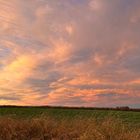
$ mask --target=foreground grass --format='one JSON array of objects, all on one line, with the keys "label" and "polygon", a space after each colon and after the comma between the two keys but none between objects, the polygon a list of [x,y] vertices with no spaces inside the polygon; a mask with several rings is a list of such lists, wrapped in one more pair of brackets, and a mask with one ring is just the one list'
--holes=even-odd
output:
[{"label": "foreground grass", "polygon": [[115,118],[110,117],[104,118],[105,119],[98,121],[100,120],[92,119],[93,118],[86,119],[78,117],[76,117],[70,120],[68,119],[63,119],[59,120],[55,118],[44,116],[38,118],[24,119],[17,119],[2,117],[0,119],[0,140],[140,140],[140,128],[134,127],[129,126],[131,125],[126,124],[120,120]]}]

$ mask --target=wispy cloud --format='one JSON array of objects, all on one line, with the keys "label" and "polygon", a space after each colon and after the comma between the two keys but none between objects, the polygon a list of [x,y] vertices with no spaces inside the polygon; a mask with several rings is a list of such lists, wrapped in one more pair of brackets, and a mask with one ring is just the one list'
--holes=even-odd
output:
[{"label": "wispy cloud", "polygon": [[41,105],[45,104],[56,105],[85,106],[108,106],[127,105],[138,107],[138,100],[140,100],[140,54],[140,42],[139,38],[140,34],[140,0],[111,0],[58,0],[30,0],[26,1],[20,0],[0,0],[0,75],[0,104],[13,104],[36,105]]}]

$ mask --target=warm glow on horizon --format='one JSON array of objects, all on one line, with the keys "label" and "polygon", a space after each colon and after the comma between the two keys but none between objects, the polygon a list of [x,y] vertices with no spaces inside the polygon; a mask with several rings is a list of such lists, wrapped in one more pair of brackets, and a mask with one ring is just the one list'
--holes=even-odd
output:
[{"label": "warm glow on horizon", "polygon": [[140,1],[138,0],[86,0],[0,0],[0,83],[0,105],[38,105],[71,106],[91,106],[104,107],[127,106],[139,108],[140,106],[140,21]]}]

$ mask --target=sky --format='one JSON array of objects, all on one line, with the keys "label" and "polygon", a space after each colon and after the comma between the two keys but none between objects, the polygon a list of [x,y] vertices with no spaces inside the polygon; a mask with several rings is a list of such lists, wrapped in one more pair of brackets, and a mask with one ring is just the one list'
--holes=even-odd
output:
[{"label": "sky", "polygon": [[129,106],[135,108],[140,108],[140,0],[0,0],[0,105],[41,105],[64,106],[112,107],[121,106]]}]

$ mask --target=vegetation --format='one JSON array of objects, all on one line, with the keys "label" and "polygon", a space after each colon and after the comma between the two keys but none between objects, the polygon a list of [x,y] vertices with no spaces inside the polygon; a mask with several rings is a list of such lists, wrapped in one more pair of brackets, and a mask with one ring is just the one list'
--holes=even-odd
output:
[{"label": "vegetation", "polygon": [[117,119],[109,118],[107,118],[101,121],[94,119],[85,119],[81,118],[73,119],[70,122],[68,119],[64,119],[58,120],[53,118],[47,117],[42,117],[40,118],[36,118],[20,120],[18,119],[4,118],[0,118],[0,139],[3,140],[139,140],[140,138],[140,128],[133,128],[128,125],[125,124],[121,121]]},{"label": "vegetation", "polygon": [[129,111],[103,110],[92,109],[62,108],[55,108],[33,107],[0,107],[0,140],[140,140],[140,112]]},{"label": "vegetation", "polygon": [[93,109],[81,108],[74,108],[50,107],[0,107],[0,116],[6,116],[14,118],[30,118],[39,117],[43,115],[45,116],[49,116],[58,119],[63,119],[61,118],[68,119],[72,119],[75,117],[87,118],[91,118],[102,119],[105,117],[109,117],[109,116],[121,119],[125,122],[128,122],[138,124],[140,123],[140,111],[127,111],[115,110],[99,109],[95,108],[97,109],[91,108]]}]

